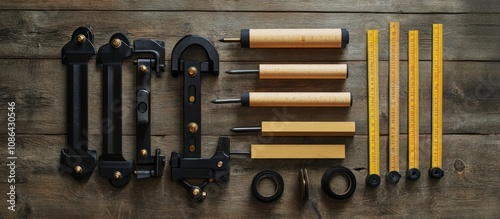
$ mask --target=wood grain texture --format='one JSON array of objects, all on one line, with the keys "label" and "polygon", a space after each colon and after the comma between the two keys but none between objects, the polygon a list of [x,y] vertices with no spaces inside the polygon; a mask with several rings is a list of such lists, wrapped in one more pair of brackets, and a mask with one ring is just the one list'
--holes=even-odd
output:
[{"label": "wood grain texture", "polygon": [[[17,202],[16,213],[9,212],[5,201],[0,202],[0,218],[310,218],[439,217],[496,218],[500,213],[500,176],[498,172],[500,148],[499,118],[500,114],[500,9],[498,1],[490,0],[397,1],[339,0],[306,1],[302,0],[254,2],[229,0],[213,1],[97,1],[25,0],[0,3],[0,127],[5,127],[0,133],[0,193],[7,193],[6,144],[7,101],[16,101],[16,133],[17,145],[16,188]],[[166,40],[167,66],[170,70],[171,51],[177,41],[186,34],[198,34],[213,42],[221,57],[220,77],[202,76],[202,157],[209,157],[213,155],[219,135],[230,135],[232,151],[250,151],[250,144],[346,144],[346,160],[254,160],[242,155],[231,156],[231,174],[229,184],[211,184],[207,187],[208,197],[203,204],[192,204],[183,186],[171,181],[168,165],[161,179],[132,180],[125,188],[115,189],[95,171],[87,183],[81,183],[58,171],[60,151],[66,145],[66,67],[61,64],[60,51],[78,26],[90,27],[94,33],[96,48],[106,43],[112,34],[123,31],[131,40],[149,38]],[[423,175],[416,183],[403,179],[397,185],[388,185],[384,178],[378,189],[367,188],[364,181],[367,174],[367,132],[366,29],[380,29],[380,73],[381,173],[383,178],[387,169],[389,21],[399,21],[401,26],[400,99],[400,169],[403,176],[408,167],[407,150],[407,31],[413,28],[420,31],[420,165]],[[345,49],[242,49],[239,44],[216,42],[223,37],[238,37],[242,28],[337,28],[346,27],[350,34],[350,42]],[[159,78],[152,78],[152,148],[160,148],[168,158],[172,151],[182,151],[182,78],[173,78],[168,70]],[[211,99],[237,97],[244,91],[273,92],[352,92],[354,102],[351,108],[248,108],[237,104],[217,105],[209,103]],[[430,166],[431,131],[431,36],[433,23],[444,23],[443,152],[444,177],[437,181],[428,178],[427,170]],[[262,136],[258,133],[234,134],[228,129],[237,126],[258,126],[263,121],[356,121],[355,137],[290,137]],[[231,69],[258,69],[259,64],[348,64],[349,76],[346,80],[259,80],[259,75],[230,75],[221,72]],[[123,63],[123,151],[126,159],[133,160],[135,156],[135,69],[130,58]],[[102,153],[102,69],[96,66],[94,57],[89,64],[89,147]],[[335,165],[342,165],[354,171],[357,181],[357,189],[352,198],[345,201],[336,201],[324,194],[320,187],[321,177],[325,170]],[[273,169],[283,175],[286,188],[282,198],[273,204],[260,203],[251,196],[250,185],[253,176],[263,169]],[[297,180],[300,168],[308,168],[311,187],[309,201],[302,204]]]}]

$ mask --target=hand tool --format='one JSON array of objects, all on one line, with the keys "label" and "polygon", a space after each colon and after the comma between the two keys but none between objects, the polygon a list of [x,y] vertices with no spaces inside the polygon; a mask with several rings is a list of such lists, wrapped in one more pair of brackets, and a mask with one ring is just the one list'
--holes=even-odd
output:
[{"label": "hand tool", "polygon": [[[278,173],[274,171],[270,170],[264,170],[255,175],[252,181],[251,188],[252,193],[255,198],[260,201],[269,203],[277,200],[282,196],[284,189],[284,182],[282,176]],[[272,179],[275,184],[276,188],[274,192],[270,195],[268,196],[264,195],[260,192],[258,188],[261,181],[267,178]]]},{"label": "hand tool", "polygon": [[302,200],[305,202],[308,201],[309,197],[309,186],[310,182],[307,169],[303,168],[301,168],[299,174],[299,186],[300,192],[302,196]]},{"label": "hand tool", "polygon": [[134,40],[134,56],[137,58],[133,61],[136,66],[136,140],[136,151],[135,174],[138,179],[153,177],[161,177],[165,164],[165,156],[161,154],[161,149],[155,149],[155,155],[151,157],[151,71],[155,71],[157,78],[161,73],[165,71],[165,45],[164,41],[154,40]]},{"label": "hand tool", "polygon": [[259,74],[259,79],[346,79],[348,76],[348,69],[347,64],[260,64],[259,69],[253,70],[229,70],[225,73],[232,74],[244,74],[255,73]]},{"label": "hand tool", "polygon": [[406,174],[408,179],[416,180],[420,177],[419,164],[419,61],[418,30],[410,30],[408,33],[408,170]]},{"label": "hand tool", "polygon": [[250,155],[252,159],[345,159],[345,144],[251,144],[251,148],[250,152],[231,152],[231,154],[246,155]]},{"label": "hand tool", "polygon": [[[190,198],[194,201],[200,203],[206,198],[207,194],[203,189],[210,182],[225,183],[229,181],[230,165],[230,139],[226,136],[219,136],[216,152],[213,157],[206,159],[201,157],[201,73],[210,73],[215,76],[219,76],[219,54],[211,42],[204,38],[198,36],[188,35],[179,40],[172,50],[171,72],[173,77],[178,77],[180,73],[184,75],[183,110],[183,154],[176,152],[172,152],[170,161],[171,171],[171,180],[178,182],[188,189]],[[187,60],[182,58],[183,53],[191,46],[199,46],[207,55],[208,61],[201,61]],[[206,180],[198,186],[194,186],[187,182],[187,179],[201,179]]]},{"label": "hand tool", "polygon": [[68,65],[67,90],[67,126],[68,130],[67,137],[67,143],[68,149],[61,149],[60,165],[60,170],[73,176],[76,180],[85,181],[89,179],[96,165],[96,150],[88,150],[88,61],[96,52],[93,43],[94,35],[88,28],[80,27],[73,32],[71,40],[62,48],[62,63]]},{"label": "hand tool", "polygon": [[261,131],[262,136],[354,136],[355,130],[355,122],[331,122],[313,121],[309,122],[289,121],[263,121],[261,127],[256,126],[250,127],[239,127],[231,128],[230,131],[234,132],[238,132]]},{"label": "hand tool", "polygon": [[211,102],[216,104],[235,103],[240,103],[244,106],[257,107],[350,107],[352,104],[351,92],[243,92],[240,99],[220,99],[212,100]]},{"label": "hand tool", "polygon": [[96,58],[97,64],[103,65],[103,119],[104,123],[103,132],[103,152],[99,159],[98,165],[100,177],[109,179],[111,184],[116,187],[123,187],[130,181],[131,175],[134,169],[133,162],[125,159],[122,154],[122,69],[121,65],[123,60],[132,55],[132,50],[129,41],[125,35],[121,33],[116,33],[110,38],[109,43],[100,47]]},{"label": "hand tool", "polygon": [[[355,191],[356,187],[356,179],[352,171],[344,167],[340,166],[336,166],[327,170],[323,175],[321,182],[321,186],[323,190],[326,194],[332,198],[342,200],[347,199],[351,197]],[[336,175],[340,175],[346,178],[348,183],[348,187],[346,191],[344,193],[340,194],[335,193],[331,187],[331,181],[333,177],[338,176]]]},{"label": "hand tool", "polygon": [[399,22],[390,22],[389,39],[390,49],[389,72],[389,151],[388,173],[386,175],[386,179],[388,183],[394,184],[398,183],[401,177],[399,170],[399,83],[399,39],[400,33]]},{"label": "hand tool", "polygon": [[368,137],[369,173],[366,179],[367,186],[376,187],[380,184],[380,168],[379,164],[380,160],[379,135],[379,82],[378,78],[379,73],[378,56],[378,30],[368,30],[367,35],[368,82],[368,129],[369,133]]},{"label": "hand tool", "polygon": [[218,41],[223,42],[240,42],[242,48],[345,48],[349,41],[349,34],[346,28],[341,28],[337,29],[241,29],[241,38],[224,38]]},{"label": "hand tool", "polygon": [[431,169],[429,170],[429,174],[432,178],[439,179],[443,177],[444,173],[442,165],[442,119],[443,109],[442,105],[443,97],[443,36],[443,24],[433,24],[433,30],[432,67],[432,127],[431,160]]}]

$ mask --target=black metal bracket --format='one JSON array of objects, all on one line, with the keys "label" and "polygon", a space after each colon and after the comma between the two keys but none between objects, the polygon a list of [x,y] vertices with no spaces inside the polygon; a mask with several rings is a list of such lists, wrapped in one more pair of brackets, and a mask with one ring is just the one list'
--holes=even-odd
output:
[{"label": "black metal bracket", "polygon": [[[134,55],[137,54],[138,56],[134,63],[136,66],[136,95],[137,99],[136,112],[136,136],[137,142],[136,148],[137,153],[134,173],[138,179],[153,177],[160,177],[163,175],[163,171],[165,164],[165,156],[161,154],[161,149],[155,149],[155,155],[151,157],[151,70],[155,70],[157,77],[160,77],[161,72],[165,72],[165,45],[164,41],[150,40],[134,40]],[[143,55],[152,55],[152,58],[147,58]]]},{"label": "black metal bracket", "polygon": [[122,66],[122,60],[132,55],[132,49],[126,36],[120,33],[116,33],[110,39],[109,43],[100,47],[97,56],[97,64],[103,64],[103,79],[104,77],[103,89],[103,152],[99,159],[98,167],[100,176],[109,179],[111,184],[116,187],[124,187],[129,181],[134,168],[132,161],[126,161],[122,154]]},{"label": "black metal bracket", "polygon": [[[183,155],[178,152],[172,152],[170,161],[171,171],[171,180],[179,182],[188,189],[190,198],[194,201],[201,202],[206,198],[207,194],[203,190],[208,182],[219,182],[224,183],[229,181],[230,165],[230,139],[226,136],[220,136],[215,154],[211,158],[207,159],[201,158],[201,73],[210,73],[215,76],[219,76],[219,54],[213,45],[206,39],[198,36],[188,35],[179,40],[172,51],[172,59],[171,72],[173,77],[177,77],[181,72],[184,76],[184,85],[183,102],[184,106],[183,117]],[[208,61],[197,61],[183,60],[182,55],[187,48],[194,45],[198,45],[204,49],[208,57]],[[200,186],[194,186],[185,181],[188,179],[203,179],[205,180]]]},{"label": "black metal bracket", "polygon": [[96,54],[93,42],[94,38],[93,34],[88,28],[80,27],[73,32],[71,40],[62,49],[62,63],[68,65],[67,94],[67,141],[68,149],[61,149],[60,171],[71,174],[76,180],[85,181],[89,179],[96,165],[96,150],[88,150],[88,62],[90,58]]}]

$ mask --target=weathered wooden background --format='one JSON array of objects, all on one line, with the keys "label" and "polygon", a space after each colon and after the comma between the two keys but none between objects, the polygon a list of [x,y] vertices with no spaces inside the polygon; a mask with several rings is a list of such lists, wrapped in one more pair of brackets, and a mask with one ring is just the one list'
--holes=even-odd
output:
[{"label": "weathered wooden background", "polygon": [[[1,1],[0,6],[0,143],[0,192],[5,200],[8,191],[6,159],[7,155],[6,125],[7,101],[16,101],[17,167],[16,171],[17,212],[8,211],[6,200],[0,202],[0,218],[190,218],[197,217],[220,218],[306,218],[413,217],[420,218],[441,217],[496,218],[500,213],[500,178],[498,157],[500,153],[500,3],[496,1],[431,1],[351,1],[231,1],[97,1],[28,0],[24,1]],[[192,204],[184,188],[170,180],[170,171],[167,167],[161,179],[132,180],[125,188],[115,189],[95,171],[88,182],[80,183],[58,171],[60,150],[66,146],[66,67],[60,63],[60,50],[78,26],[90,27],[94,33],[96,48],[104,44],[114,32],[123,32],[132,40],[145,37],[166,40],[167,60],[174,45],[183,35],[194,34],[206,37],[213,41],[220,54],[221,70],[257,68],[259,63],[349,63],[350,74],[346,81],[260,81],[256,75],[233,76],[222,73],[218,78],[207,75],[203,76],[203,156],[212,156],[218,135],[231,135],[232,150],[248,150],[250,143],[347,143],[347,158],[343,160],[253,160],[243,156],[231,157],[231,181],[224,185],[210,185],[207,190],[209,195],[203,204]],[[381,167],[382,176],[386,173],[388,108],[387,102],[388,62],[388,25],[390,21],[399,21],[401,25],[401,143],[400,148],[402,173],[406,168],[407,30],[420,30],[420,87],[421,91],[420,158],[422,177],[414,182],[403,179],[396,185],[389,185],[384,179],[378,188],[367,188],[364,182],[367,172],[366,29],[380,29]],[[344,50],[241,49],[238,44],[224,44],[216,41],[222,37],[238,36],[241,28],[332,28],[345,27],[350,31],[350,43]],[[237,105],[211,105],[209,99],[239,96],[242,91],[351,91],[355,99],[351,109],[311,108],[244,108]],[[168,70],[161,78],[153,78],[152,140],[168,157],[171,151],[181,149],[182,78],[172,78]],[[444,23],[444,123],[443,158],[445,177],[440,180],[429,179],[427,172],[430,164],[431,32],[433,23]],[[232,126],[257,125],[263,120],[301,120],[356,121],[356,136],[352,138],[262,138],[256,134],[236,135],[227,131]],[[135,159],[134,91],[135,77],[132,60],[124,61],[123,80],[123,145],[126,158]],[[320,187],[320,179],[325,170],[333,165],[343,165],[353,170],[357,179],[357,189],[351,200],[337,201],[325,196]],[[89,64],[89,120],[90,148],[101,151],[102,94],[101,73],[93,58]],[[250,184],[254,174],[265,169],[274,169],[284,176],[286,186],[283,198],[272,204],[259,203],[250,195]],[[297,178],[300,167],[309,169],[311,184],[310,200],[304,204],[299,197]]]}]

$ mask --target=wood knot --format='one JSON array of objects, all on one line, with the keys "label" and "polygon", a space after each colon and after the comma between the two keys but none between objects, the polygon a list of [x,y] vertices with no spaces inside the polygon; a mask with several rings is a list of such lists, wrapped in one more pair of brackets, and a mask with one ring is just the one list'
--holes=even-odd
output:
[{"label": "wood knot", "polygon": [[457,172],[463,172],[465,168],[465,165],[463,161],[458,159],[458,161],[457,159],[454,163],[454,167]]}]

